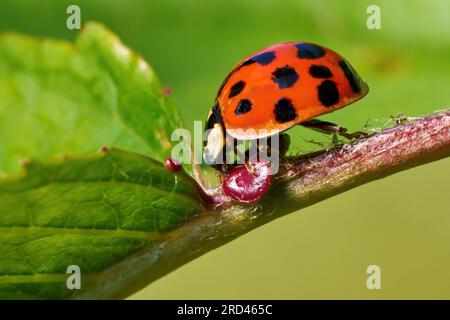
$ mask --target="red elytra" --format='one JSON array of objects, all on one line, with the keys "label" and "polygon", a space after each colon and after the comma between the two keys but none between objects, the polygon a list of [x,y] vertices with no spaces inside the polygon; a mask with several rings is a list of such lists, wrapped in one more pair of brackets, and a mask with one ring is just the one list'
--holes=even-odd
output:
[{"label": "red elytra", "polygon": [[225,177],[222,186],[224,194],[235,200],[246,203],[254,203],[261,199],[267,193],[271,181],[270,168],[270,164],[266,162],[260,162],[253,164],[250,170],[245,166],[234,167]]},{"label": "red elytra", "polygon": [[318,116],[346,106],[362,98],[368,92],[368,88],[346,59],[330,49],[310,43],[302,42],[288,42],[275,45],[256,52],[245,59],[233,69],[219,91],[216,101],[219,107],[225,128],[229,134],[238,139],[254,139],[260,137],[260,133],[253,136],[240,132],[241,129],[269,129],[281,132],[293,126]]}]

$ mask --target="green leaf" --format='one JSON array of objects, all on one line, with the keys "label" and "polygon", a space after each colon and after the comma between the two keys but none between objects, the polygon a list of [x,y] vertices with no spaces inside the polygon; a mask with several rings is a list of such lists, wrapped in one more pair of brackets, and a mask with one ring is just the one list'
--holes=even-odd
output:
[{"label": "green leaf", "polygon": [[171,148],[170,136],[173,130],[182,126],[178,110],[171,99],[163,94],[163,89],[151,67],[140,57],[124,46],[116,36],[99,24],[89,22],[78,37],[75,44],[63,41],[47,39],[38,39],[14,33],[3,34],[0,39],[0,172],[13,172],[18,170],[18,160],[30,157],[35,158],[44,158],[60,154],[74,154],[97,151],[103,144],[147,155],[162,162],[170,154]]},{"label": "green leaf", "polygon": [[[167,232],[182,225],[185,221],[203,211],[202,202],[197,193],[196,183],[184,173],[173,174],[161,164],[147,157],[114,149],[94,156],[46,161],[33,161],[25,164],[25,172],[18,175],[0,180],[0,299],[11,298],[65,298],[84,293],[83,288],[95,287],[97,283],[104,281],[103,271],[107,272],[108,268],[140,251],[153,251],[167,236]],[[78,265],[81,270],[81,290],[69,290],[65,282],[69,276],[66,272],[69,265]]]}]

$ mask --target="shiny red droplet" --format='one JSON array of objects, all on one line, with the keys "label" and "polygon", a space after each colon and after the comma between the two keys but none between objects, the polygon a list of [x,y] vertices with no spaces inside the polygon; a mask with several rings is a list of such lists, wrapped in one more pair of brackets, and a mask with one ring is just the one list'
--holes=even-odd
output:
[{"label": "shiny red droplet", "polygon": [[170,95],[172,93],[172,89],[169,87],[164,87],[163,91],[165,95]]},{"label": "shiny red droplet", "polygon": [[170,157],[166,159],[165,164],[165,165],[170,171],[175,172],[181,170],[182,167],[181,164],[180,164],[171,158]]},{"label": "shiny red droplet", "polygon": [[253,165],[251,171],[250,171],[244,166],[235,167],[228,173],[223,182],[223,190],[224,194],[238,201],[246,203],[252,203],[260,200],[266,193],[270,185],[271,180],[270,169],[270,164],[264,162],[260,162]]}]

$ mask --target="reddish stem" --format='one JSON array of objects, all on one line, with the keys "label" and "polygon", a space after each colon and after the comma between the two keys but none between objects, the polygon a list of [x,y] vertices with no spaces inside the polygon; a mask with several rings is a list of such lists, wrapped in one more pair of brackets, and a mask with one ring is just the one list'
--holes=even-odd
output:
[{"label": "reddish stem", "polygon": [[450,112],[446,111],[441,113],[429,116],[405,125],[400,125],[365,138],[335,148],[331,150],[308,155],[289,160],[284,164],[276,182],[270,188],[268,193],[258,204],[244,205],[234,202],[226,202],[220,206],[213,206],[209,210],[167,234],[165,239],[155,247],[151,246],[131,259],[127,259],[104,272],[104,279],[110,279],[96,284],[77,298],[122,298],[140,288],[170,272],[193,259],[257,227],[283,215],[305,207],[354,187],[418,165],[437,160],[450,156]]}]

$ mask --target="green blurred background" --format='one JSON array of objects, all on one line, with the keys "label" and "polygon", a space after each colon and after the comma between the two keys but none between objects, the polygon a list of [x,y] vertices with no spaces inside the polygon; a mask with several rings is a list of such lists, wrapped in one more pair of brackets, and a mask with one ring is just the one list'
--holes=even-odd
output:
[{"label": "green blurred background", "polygon": [[[417,116],[448,108],[450,104],[450,2],[445,0],[420,1],[402,0],[393,1],[237,0],[66,1],[17,1],[1,0],[0,5],[0,31],[12,30],[34,35],[73,40],[77,32],[66,29],[66,7],[77,3],[81,8],[82,21],[99,20],[119,35],[125,43],[151,63],[164,84],[172,88],[188,127],[196,120],[204,120],[222,80],[234,64],[254,50],[282,41],[303,40],[325,45],[346,57],[369,85],[369,95],[359,103],[321,118],[355,129],[363,127],[368,120],[372,128],[383,127],[391,116],[401,114]],[[240,298],[274,299],[337,298],[450,298],[450,243],[449,176],[450,160],[446,159],[363,186],[270,223],[192,262],[130,297],[143,299]],[[329,142],[329,137],[294,128],[290,133],[294,141],[293,152],[305,152],[318,147],[304,140]],[[371,264],[379,265],[382,272],[382,290],[367,290],[366,285],[366,267]],[[382,30],[370,30],[366,28],[367,7],[372,4],[380,5]]]}]

